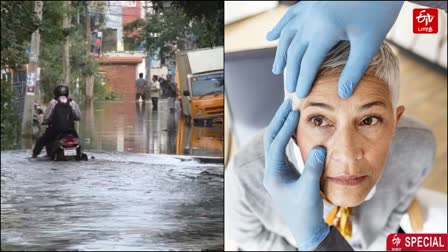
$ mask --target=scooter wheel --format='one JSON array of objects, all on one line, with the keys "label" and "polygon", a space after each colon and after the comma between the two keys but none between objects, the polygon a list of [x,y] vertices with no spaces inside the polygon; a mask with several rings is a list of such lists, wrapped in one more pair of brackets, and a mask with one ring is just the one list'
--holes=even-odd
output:
[{"label": "scooter wheel", "polygon": [[55,162],[56,161],[64,161],[66,160],[66,156],[65,158],[63,151],[59,149],[60,150],[57,150],[55,154],[56,156]]}]

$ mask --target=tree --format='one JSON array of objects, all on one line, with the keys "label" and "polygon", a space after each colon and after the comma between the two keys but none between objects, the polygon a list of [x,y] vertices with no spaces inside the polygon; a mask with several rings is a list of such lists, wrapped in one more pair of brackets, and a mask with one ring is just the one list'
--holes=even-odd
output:
[{"label": "tree", "polygon": [[41,98],[45,104],[47,102],[53,97],[52,92],[55,86],[64,79],[63,72],[63,62],[64,40],[65,40],[63,23],[64,13],[64,1],[46,1],[44,5],[42,22],[41,35],[40,58],[41,76],[39,85]]},{"label": "tree", "polygon": [[[153,57],[156,53],[160,57],[173,57],[174,53],[177,49],[183,49],[183,42],[192,40],[200,47],[210,47],[223,45],[223,29],[224,25],[223,14],[223,1],[173,1],[169,2],[165,1],[152,1],[155,13],[147,16],[146,20],[139,19],[124,26],[125,40],[128,46],[135,48],[143,42],[146,49]],[[128,38],[127,35],[139,30],[143,31],[139,35]]]},{"label": "tree", "polygon": [[161,12],[157,12],[149,17],[144,28],[145,44],[145,48],[154,55],[157,51],[160,55],[156,55],[162,58],[165,57],[172,57],[174,52],[178,47],[178,43],[180,40],[185,38],[190,31],[189,22],[185,14],[172,8],[166,8]]},{"label": "tree", "polygon": [[[1,1],[1,70],[17,69],[22,65],[28,63],[28,57],[25,50],[29,47],[32,33],[39,27],[40,23],[34,14],[34,2],[30,1]],[[1,76],[1,97],[0,101],[1,111],[1,149],[15,148],[19,137],[20,121],[19,114],[17,110],[17,102],[16,95],[12,87],[12,77],[9,73]]]},{"label": "tree", "polygon": [[63,55],[64,55],[63,61],[64,79],[64,83],[70,84],[70,63],[69,65],[70,59],[69,52],[70,48],[69,37],[70,32],[65,32],[70,29],[70,4],[71,6],[70,1],[64,1],[65,5],[64,7],[66,10],[64,13],[63,27],[64,31],[64,35],[65,39],[64,44],[64,51]]},{"label": "tree", "polygon": [[34,1],[1,1],[1,63],[2,69],[8,67],[13,68],[28,62],[28,58],[25,52],[29,45],[33,31],[38,28],[40,24],[34,14]]},{"label": "tree", "polygon": [[41,74],[40,89],[44,103],[50,100],[52,97],[53,88],[60,82],[64,80],[63,67],[63,55],[65,38],[67,37],[70,44],[70,83],[67,83],[70,87],[72,95],[76,93],[76,83],[79,83],[79,98],[85,97],[86,78],[95,74],[98,69],[98,64],[95,59],[86,56],[90,50],[90,46],[87,42],[86,37],[86,1],[71,1],[71,6],[69,16],[71,17],[68,26],[64,28],[63,23],[64,16],[66,15],[66,8],[62,1],[45,1],[44,16],[42,24],[42,30],[41,61]]},{"label": "tree", "polygon": [[[224,1],[171,1],[170,7],[183,12],[191,23],[192,21],[192,33],[198,37],[197,43],[199,47],[207,47],[220,46],[224,44],[224,37],[223,33],[224,25]],[[153,1],[159,10],[166,8],[163,2]]]}]

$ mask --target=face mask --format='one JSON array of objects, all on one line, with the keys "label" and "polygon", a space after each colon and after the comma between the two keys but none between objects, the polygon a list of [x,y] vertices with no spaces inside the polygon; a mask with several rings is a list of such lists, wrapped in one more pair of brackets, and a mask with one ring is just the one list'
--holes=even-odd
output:
[{"label": "face mask", "polygon": [[67,97],[65,96],[61,96],[57,99],[62,103],[67,103]]}]

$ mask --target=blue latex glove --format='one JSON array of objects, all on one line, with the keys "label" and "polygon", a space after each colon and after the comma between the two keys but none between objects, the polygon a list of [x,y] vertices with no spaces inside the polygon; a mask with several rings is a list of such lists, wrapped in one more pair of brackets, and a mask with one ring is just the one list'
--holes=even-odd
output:
[{"label": "blue latex glove", "polygon": [[404,1],[346,1],[342,2],[332,1],[301,1],[288,9],[288,10],[271,32],[268,33],[266,38],[271,41],[280,38],[273,66],[273,74],[280,74],[286,65],[287,72],[285,85],[288,92],[296,91],[296,95],[300,98],[306,97],[310,90],[320,66],[328,52],[341,40],[349,40],[351,45],[349,59],[340,77],[338,84],[338,93],[343,98],[350,97],[353,91],[396,20]]},{"label": "blue latex glove", "polygon": [[298,174],[297,170],[289,166],[285,161],[285,153],[286,147],[296,128],[299,120],[299,112],[291,110],[291,102],[288,98],[280,107],[270,124],[264,136],[265,156],[265,171],[263,183],[265,188],[271,196],[275,207],[279,212],[282,218],[289,227],[296,240],[299,250],[310,250],[314,248],[329,234],[330,228],[323,218],[323,205],[322,198],[320,194],[320,179],[324,165],[326,154],[326,150],[321,147],[316,147],[311,150],[305,163],[305,167],[302,176]]}]

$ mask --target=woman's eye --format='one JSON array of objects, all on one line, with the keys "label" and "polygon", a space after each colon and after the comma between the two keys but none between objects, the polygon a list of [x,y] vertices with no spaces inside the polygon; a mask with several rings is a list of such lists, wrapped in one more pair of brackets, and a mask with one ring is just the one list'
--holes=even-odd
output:
[{"label": "woman's eye", "polygon": [[371,126],[376,124],[381,120],[378,117],[371,116],[364,118],[362,121],[362,125],[369,126]]},{"label": "woman's eye", "polygon": [[319,127],[323,127],[328,126],[328,123],[324,118],[320,117],[315,117],[311,118],[311,121],[313,125]]}]

